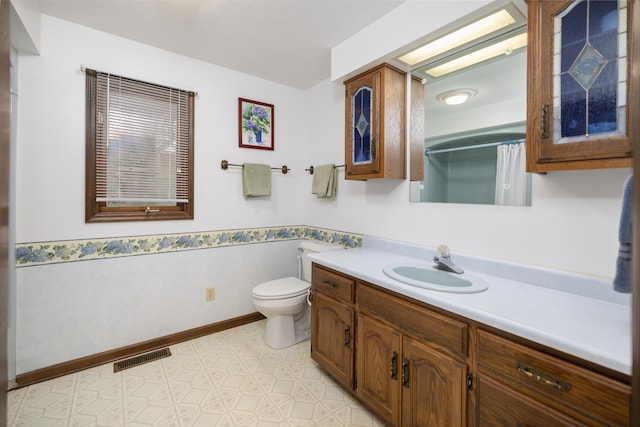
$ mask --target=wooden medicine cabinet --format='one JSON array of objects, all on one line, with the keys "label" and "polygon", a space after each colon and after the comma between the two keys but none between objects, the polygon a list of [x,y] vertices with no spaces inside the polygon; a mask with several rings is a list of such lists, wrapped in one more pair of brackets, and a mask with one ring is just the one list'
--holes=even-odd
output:
[{"label": "wooden medicine cabinet", "polygon": [[363,180],[374,178],[406,179],[406,173],[406,73],[387,64],[383,64],[345,82],[345,149],[346,179]]},{"label": "wooden medicine cabinet", "polygon": [[632,154],[631,129],[635,124],[629,106],[629,100],[639,92],[638,82],[633,77],[632,69],[637,60],[640,22],[634,22],[633,8],[638,7],[637,1],[603,1],[569,0],[554,1],[528,0],[528,7],[527,172],[624,167],[630,167]]}]

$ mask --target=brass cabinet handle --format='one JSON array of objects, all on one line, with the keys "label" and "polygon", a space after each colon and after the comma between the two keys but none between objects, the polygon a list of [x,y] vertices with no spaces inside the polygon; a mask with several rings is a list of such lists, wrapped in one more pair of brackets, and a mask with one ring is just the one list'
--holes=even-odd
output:
[{"label": "brass cabinet handle", "polygon": [[402,365],[402,383],[403,387],[408,388],[409,388],[409,361],[408,359],[404,359]]},{"label": "brass cabinet handle", "polygon": [[345,348],[349,348],[350,344],[350,325],[347,325],[344,332],[344,346]]},{"label": "brass cabinet handle", "polygon": [[377,147],[375,138],[372,138],[371,147],[371,152],[372,158],[376,158],[377,151]]},{"label": "brass cabinet handle", "polygon": [[567,391],[571,390],[572,386],[568,383],[554,378],[550,375],[536,369],[525,366],[519,363],[516,363],[516,369],[521,373],[528,377],[547,385],[562,391]]},{"label": "brass cabinet handle", "polygon": [[323,283],[324,285],[332,288],[335,289],[338,287],[337,284],[330,282],[326,280]]},{"label": "brass cabinet handle", "polygon": [[549,106],[548,104],[544,104],[540,109],[540,134],[541,138],[545,139],[549,137],[548,115],[549,113]]},{"label": "brass cabinet handle", "polygon": [[396,380],[397,380],[397,369],[398,355],[396,351],[395,350],[392,354],[390,372],[391,370],[391,379]]}]

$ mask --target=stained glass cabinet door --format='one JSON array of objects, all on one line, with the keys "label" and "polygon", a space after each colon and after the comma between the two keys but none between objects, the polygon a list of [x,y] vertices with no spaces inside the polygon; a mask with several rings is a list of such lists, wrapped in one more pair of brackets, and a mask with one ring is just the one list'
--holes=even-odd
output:
[{"label": "stained glass cabinet door", "polygon": [[528,52],[527,171],[534,172],[560,170],[623,167],[631,166],[631,151],[630,128],[634,125],[628,104],[630,95],[637,93],[638,86],[630,71],[630,65],[637,59],[635,38],[638,34],[632,8],[637,7],[637,0],[563,0],[557,1],[529,0],[528,5]]},{"label": "stained glass cabinet door", "polygon": [[406,115],[406,73],[388,65],[383,64],[345,82],[345,175],[346,179],[364,180],[372,178],[387,178],[402,179],[406,177],[405,131]]},{"label": "stained glass cabinet door", "polygon": [[380,104],[381,76],[379,72],[370,72],[346,84],[346,108],[347,112],[346,123],[346,136],[345,155],[347,176],[376,175],[380,170],[380,160],[378,147],[380,127]]}]

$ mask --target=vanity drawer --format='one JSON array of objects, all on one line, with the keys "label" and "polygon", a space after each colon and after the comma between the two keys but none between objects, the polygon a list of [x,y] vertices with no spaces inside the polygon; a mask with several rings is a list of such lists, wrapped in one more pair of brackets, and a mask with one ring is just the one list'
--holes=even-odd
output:
[{"label": "vanity drawer", "polygon": [[558,358],[516,343],[483,330],[478,330],[478,363],[479,371],[495,378],[517,391],[533,398],[549,406],[562,410],[570,409],[584,416],[589,425],[607,425],[624,426],[628,425],[630,394],[630,386]]},{"label": "vanity drawer", "polygon": [[359,306],[386,319],[394,325],[410,334],[451,351],[461,356],[466,356],[468,347],[468,325],[464,323],[439,314],[419,305],[394,296],[364,284],[361,284],[358,291],[358,298]]},{"label": "vanity drawer", "polygon": [[479,399],[478,410],[478,427],[504,426],[551,427],[568,427],[576,425],[576,421],[565,415],[516,392],[487,377],[480,374],[477,378],[477,387]]},{"label": "vanity drawer", "polygon": [[354,302],[355,286],[355,279],[348,277],[316,264],[313,264],[312,273],[312,285],[313,289],[320,291],[333,296],[339,299],[352,303]]}]

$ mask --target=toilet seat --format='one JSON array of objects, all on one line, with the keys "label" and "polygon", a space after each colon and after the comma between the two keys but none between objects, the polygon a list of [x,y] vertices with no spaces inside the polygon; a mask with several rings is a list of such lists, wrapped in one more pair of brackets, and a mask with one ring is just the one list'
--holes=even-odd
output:
[{"label": "toilet seat", "polygon": [[310,283],[306,282],[295,277],[287,277],[285,278],[277,279],[260,284],[253,288],[253,296],[256,298],[265,300],[290,298],[306,294],[310,287]]}]

